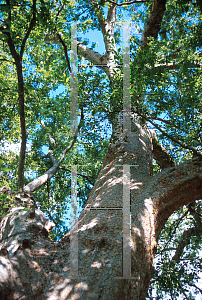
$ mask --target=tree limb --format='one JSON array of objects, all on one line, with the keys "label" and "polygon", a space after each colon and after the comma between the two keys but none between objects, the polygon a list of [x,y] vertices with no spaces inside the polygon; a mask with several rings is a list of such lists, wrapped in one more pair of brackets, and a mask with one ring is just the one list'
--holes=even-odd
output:
[{"label": "tree limb", "polygon": [[100,54],[92,49],[89,48],[82,43],[78,41],[77,42],[78,49],[83,57],[87,59],[91,62],[95,64],[96,65],[103,65],[103,66],[105,65],[103,60],[102,59],[103,55]]},{"label": "tree limb", "polygon": [[[79,173],[77,173],[77,175],[82,176],[84,178],[86,178],[93,186],[93,182],[89,179],[89,176]],[[71,170],[63,167],[59,167],[59,169],[66,171],[71,172]],[[91,175],[90,177],[92,177]]]},{"label": "tree limb", "polygon": [[59,161],[55,162],[55,164],[47,171],[41,176],[35,179],[24,187],[23,191],[27,193],[31,193],[33,192],[40,187],[46,182],[50,179],[55,175],[64,159],[66,154],[73,146],[76,141],[79,129],[80,129],[84,117],[83,112],[83,108],[81,108],[81,117],[80,122],[75,132],[73,139],[71,143],[63,152],[61,157]]},{"label": "tree limb", "polygon": [[156,130],[151,130],[152,134],[152,143],[153,147],[152,151],[153,157],[156,161],[157,163],[161,168],[162,169],[164,169],[170,166],[175,166],[174,160],[173,160],[172,156],[168,154],[166,150],[163,146],[159,144],[155,131]]},{"label": "tree limb", "polygon": [[0,59],[0,61],[10,62],[9,63],[15,64],[16,63],[10,60],[4,59]]},{"label": "tree limb", "polygon": [[198,290],[199,290],[202,295],[202,289],[201,289],[194,284],[193,283],[189,283],[189,285],[194,287]]},{"label": "tree limb", "polygon": [[105,1],[113,4],[114,4],[118,6],[129,5],[137,3],[137,4],[140,3],[147,3],[151,1],[148,0],[144,0],[146,1],[142,0],[138,1],[139,0],[133,1],[131,1],[122,3],[118,3],[114,1],[109,0]]},{"label": "tree limb", "polygon": [[[158,213],[156,216],[156,236],[158,237],[169,216],[175,211],[179,208],[201,198],[202,196],[202,162],[201,158],[197,157],[197,158],[190,160],[175,166],[171,168],[167,168],[156,174],[147,184],[146,190],[150,192],[153,187],[154,191],[152,198],[153,198],[153,203],[155,210],[158,206]],[[160,194],[156,198],[156,193],[157,189]]]},{"label": "tree limb", "polygon": [[[154,68],[162,67],[166,67],[171,70],[174,69],[178,69],[180,68],[183,61],[179,62],[173,62],[169,63],[165,62],[166,63],[162,63],[160,62],[169,59],[169,58],[176,59],[179,55],[182,49],[181,48],[181,47],[176,48],[178,49],[173,50],[171,54],[165,56],[159,60],[158,61],[156,65],[154,65]],[[190,67],[201,67],[202,65],[202,63],[201,62],[193,61],[192,62],[188,62],[190,63]],[[201,53],[201,51],[195,51],[193,54],[193,56],[202,54]],[[151,69],[152,67],[150,66],[147,68]],[[187,65],[187,62],[186,63]]]},{"label": "tree limb", "polygon": [[107,19],[100,18],[98,17],[99,24],[101,28],[104,40],[105,47],[106,51],[104,56],[102,58],[104,63],[106,63],[108,67],[105,71],[108,77],[111,81],[114,77],[114,73],[116,73],[120,71],[119,67],[118,69],[117,67],[117,63],[115,61],[115,54],[117,53],[116,44],[114,33],[114,29],[116,18],[116,13],[117,5],[115,4],[111,4],[108,9],[107,15]]},{"label": "tree limb", "polygon": [[[51,133],[47,133],[47,135],[49,139],[51,145],[54,146],[55,146],[56,142],[55,141],[50,134]],[[42,119],[41,121],[41,124],[44,129],[46,128],[44,123]]]},{"label": "tree limb", "polygon": [[108,76],[109,74],[109,70],[107,66],[107,62],[106,55],[102,55],[92,49],[89,48],[82,43],[77,41],[77,43],[78,49],[80,53],[83,57],[87,59],[96,66],[102,69]]},{"label": "tree limb", "polygon": [[[92,49],[91,49],[85,45],[81,42],[77,41],[77,46],[79,51],[81,55],[92,63],[96,66],[100,68],[106,72],[106,74],[110,73],[108,72],[106,56],[104,55],[102,55]],[[69,60],[67,52],[67,47],[64,42],[60,34],[58,33],[57,35],[59,39],[59,41],[54,38],[55,37],[50,37],[46,36],[44,40],[47,43],[51,43],[51,42],[58,45],[62,45],[64,47],[65,55],[67,62],[69,71],[71,72],[71,69]]]},{"label": "tree limb", "polygon": [[107,15],[107,19],[106,20],[100,19],[98,19],[100,26],[102,30],[104,40],[106,51],[108,54],[108,56],[110,51],[111,53],[111,50],[115,49],[115,45],[114,29],[116,18],[116,5],[112,4],[108,9]]},{"label": "tree limb", "polygon": [[180,130],[186,133],[187,134],[189,134],[188,131],[185,130],[181,128],[176,125],[172,124],[170,120],[166,120],[158,117],[155,117],[149,116],[149,118],[154,120],[158,120],[162,122],[172,126],[178,129],[179,130]]},{"label": "tree limb", "polygon": [[[147,67],[148,69],[157,68],[165,67],[169,70],[178,69],[183,65],[183,62],[173,63],[173,62],[171,63],[166,63],[158,64],[154,65],[154,67],[151,66]],[[191,62],[189,67],[192,68],[200,68],[202,67],[202,63],[201,63],[194,61],[195,62]]]},{"label": "tree limb", "polygon": [[107,17],[107,21],[108,23],[112,23],[112,24],[114,28],[116,16],[116,5],[110,5],[110,7],[108,9]]},{"label": "tree limb", "polygon": [[150,16],[148,20],[146,21],[145,26],[141,39],[140,43],[140,47],[146,48],[146,47],[149,42],[149,37],[153,37],[156,39],[161,28],[161,24],[165,10],[166,10],[166,0],[154,0],[153,3]]},{"label": "tree limb", "polygon": [[67,47],[60,34],[58,32],[57,35],[59,39],[59,40],[61,43],[64,49],[64,51],[68,67],[68,68],[71,74],[71,72],[72,72],[69,59],[67,49]]},{"label": "tree limb", "polygon": [[[114,33],[114,28],[116,16],[116,5],[113,4],[109,7],[107,15],[107,19],[105,19],[101,9],[99,5],[99,3],[97,3],[97,8],[94,8],[99,23],[103,34],[106,51],[105,55],[101,55],[97,52],[92,49],[89,48],[81,42],[77,41],[77,46],[80,53],[83,57],[87,59],[96,66],[102,69],[107,75],[110,79],[110,66],[115,65],[114,60],[115,53],[113,52],[116,52],[116,47]],[[66,49],[67,49],[65,44],[60,35],[58,35],[59,41],[58,41],[53,37],[46,37],[44,41],[49,43],[51,42],[55,43],[59,45],[63,45],[65,52],[66,53],[67,53]],[[95,2],[90,0],[91,4],[95,6]],[[68,58],[66,55],[66,57],[68,63]]]},{"label": "tree limb", "polygon": [[160,252],[161,254],[167,250],[167,248],[166,250],[168,244],[171,242],[172,238],[172,237],[176,232],[178,227],[181,222],[187,215],[189,211],[188,208],[179,218],[170,225],[169,234],[169,238],[166,242],[163,249]]},{"label": "tree limb", "polygon": [[[111,58],[113,61],[114,55],[111,50],[116,50],[116,47],[114,35],[114,28],[116,16],[116,10],[117,4],[116,2],[111,4],[108,9],[107,15],[107,19],[106,20],[98,2],[97,3],[97,8],[94,9],[103,35],[106,51],[105,55],[101,57],[101,61],[97,63],[100,64],[107,64],[107,61]],[[92,5],[95,5],[94,1],[90,1]]]}]

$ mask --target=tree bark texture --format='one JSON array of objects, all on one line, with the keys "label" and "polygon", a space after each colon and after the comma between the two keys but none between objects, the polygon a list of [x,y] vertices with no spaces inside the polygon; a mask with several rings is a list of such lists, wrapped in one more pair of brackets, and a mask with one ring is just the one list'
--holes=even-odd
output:
[{"label": "tree bark texture", "polygon": [[[82,212],[77,222],[63,239],[56,243],[50,242],[48,232],[54,224],[51,224],[40,210],[20,207],[12,210],[8,216],[1,221],[0,281],[0,299],[45,299],[49,300],[72,299],[126,299],[143,300],[146,296],[152,274],[153,264],[159,235],[168,217],[181,206],[192,202],[202,197],[202,162],[199,157],[177,166],[169,167],[156,175],[152,176],[152,135],[148,129],[143,129],[139,123],[134,122],[133,126],[137,129],[128,134],[119,136],[119,140],[112,138],[103,166],[88,199],[86,207]],[[123,205],[123,164],[130,165],[130,193],[131,215],[131,236],[127,239],[131,249],[131,279],[123,279],[123,213],[122,209]],[[70,243],[76,235],[78,239],[78,275],[72,267]]]}]

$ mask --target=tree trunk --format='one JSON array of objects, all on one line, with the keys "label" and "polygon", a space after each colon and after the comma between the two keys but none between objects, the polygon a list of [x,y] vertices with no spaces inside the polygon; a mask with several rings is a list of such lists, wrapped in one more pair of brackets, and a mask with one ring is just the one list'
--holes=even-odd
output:
[{"label": "tree trunk", "polygon": [[[159,235],[168,217],[178,208],[202,197],[202,161],[198,158],[174,167],[169,167],[152,177],[152,136],[148,129],[143,129],[138,122],[133,122],[132,133],[120,134],[117,141],[113,136],[102,168],[88,199],[87,204],[76,223],[62,240],[56,243],[51,243],[48,237],[48,232],[53,225],[47,221],[43,213],[39,210],[24,210],[23,207],[12,210],[10,214],[2,220],[1,229],[0,284],[0,299],[46,299],[50,300],[69,299],[134,299],[138,300],[145,299],[152,274],[152,268]],[[123,245],[123,206],[125,199],[123,199],[123,168],[130,164],[130,189],[131,217],[128,221],[127,227],[131,223],[131,236],[126,237],[128,245]],[[124,248],[130,245],[131,253],[131,278],[125,276],[124,269],[130,268],[130,264],[123,258]],[[77,245],[75,237],[78,237],[78,273],[76,267]],[[72,244],[74,248],[75,253],[72,252]]]}]

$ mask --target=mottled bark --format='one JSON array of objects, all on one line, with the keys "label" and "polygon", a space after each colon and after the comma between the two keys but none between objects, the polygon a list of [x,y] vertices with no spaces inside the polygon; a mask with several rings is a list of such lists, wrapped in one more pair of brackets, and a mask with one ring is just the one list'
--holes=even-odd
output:
[{"label": "mottled bark", "polygon": [[[22,207],[12,211],[9,216],[2,221],[2,250],[0,274],[0,281],[1,299],[17,299],[24,296],[24,299],[84,299],[127,299],[144,300],[146,295],[152,273],[153,263],[159,235],[168,217],[177,209],[182,206],[202,197],[202,161],[198,158],[174,167],[169,167],[152,177],[152,145],[150,132],[136,123],[136,131],[118,141],[112,139],[102,168],[88,199],[86,207],[82,212],[77,223],[73,226],[68,234],[59,243],[51,243],[48,238],[47,230],[48,224],[46,219],[40,210],[32,210],[24,211]],[[122,210],[117,209],[123,207],[123,164],[131,164],[130,171],[131,209],[131,237],[128,241],[131,247],[131,271],[132,279],[122,279],[122,239],[123,221]],[[70,267],[70,240],[76,233],[78,238],[78,276],[73,276]],[[3,298],[5,294],[7,298]]]}]

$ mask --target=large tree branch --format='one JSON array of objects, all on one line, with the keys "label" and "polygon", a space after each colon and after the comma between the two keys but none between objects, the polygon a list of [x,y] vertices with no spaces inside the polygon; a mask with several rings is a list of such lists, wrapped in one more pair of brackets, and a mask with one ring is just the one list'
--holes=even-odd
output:
[{"label": "large tree branch", "polygon": [[100,68],[109,76],[109,68],[107,66],[107,60],[106,55],[102,55],[92,49],[89,48],[80,42],[77,42],[78,49],[80,53],[84,58],[88,60],[96,66]]},{"label": "large tree branch", "polygon": [[95,6],[95,1],[91,0],[91,4],[94,5],[94,10],[98,19],[99,24],[102,31],[103,36],[106,50],[106,51],[105,55],[108,59],[112,49],[114,48],[115,51],[115,47],[114,28],[116,16],[116,11],[117,3],[115,2],[110,5],[109,6],[107,14],[107,18],[105,19],[103,12],[102,14],[102,9],[100,4],[96,0],[96,4]]},{"label": "large tree branch", "polygon": [[107,63],[108,68],[106,73],[108,77],[110,80],[114,77],[114,73],[116,73],[120,71],[115,60],[115,56],[117,52],[116,45],[116,43],[114,33],[114,29],[116,18],[116,13],[117,5],[115,4],[110,4],[108,10],[107,17],[106,19],[100,18],[98,18],[99,24],[101,28],[104,40],[105,47],[106,51],[104,56],[102,57],[105,59],[105,63]]},{"label": "large tree branch", "polygon": [[[107,65],[107,62],[106,55],[102,55],[92,49],[91,49],[85,45],[81,42],[77,41],[77,45],[79,53],[86,59],[90,61],[91,63],[97,67],[98,67],[105,71],[105,72],[108,76],[109,73]],[[46,36],[44,40],[47,43],[51,43],[59,45],[62,45],[64,49],[66,60],[67,60],[68,68],[70,71],[71,73],[71,69],[69,60],[67,52],[67,47],[64,42],[60,34],[59,33],[57,34],[59,41],[54,37],[52,36]]]},{"label": "large tree branch", "polygon": [[92,49],[89,48],[82,43],[78,41],[77,42],[78,49],[80,53],[83,57],[87,59],[94,64],[98,66],[106,66],[106,61],[105,57]]},{"label": "large tree branch", "polygon": [[114,29],[116,18],[116,6],[117,5],[113,4],[109,6],[106,20],[100,19],[98,19],[101,29],[103,34],[106,51],[106,53],[109,57],[109,54],[113,51],[111,50],[115,50],[115,45],[116,47],[114,33]]},{"label": "large tree branch", "polygon": [[108,9],[107,17],[107,21],[108,23],[112,23],[113,27],[114,26],[116,17],[116,5],[112,4],[114,5],[110,5]]},{"label": "large tree branch", "polygon": [[[84,57],[88,59],[99,67],[105,66],[106,64],[107,68],[103,67],[103,69],[109,78],[111,78],[113,70],[114,72],[116,67],[115,61],[116,43],[115,44],[114,30],[116,15],[116,11],[117,5],[113,3],[113,4],[109,5],[107,16],[106,20],[103,14],[102,10],[99,4],[95,5],[94,1],[90,1],[93,6],[94,4],[95,8],[95,12],[98,19],[99,24],[102,31],[106,51],[104,55],[100,56],[97,52],[93,51],[85,46],[84,45],[80,45],[80,49],[81,53]],[[86,50],[88,50],[87,54]]]},{"label": "large tree branch", "polygon": [[152,151],[153,157],[156,161],[157,163],[161,168],[162,169],[164,169],[170,166],[174,166],[175,164],[173,159],[171,155],[169,155],[164,147],[160,144],[159,143],[156,135],[155,130],[151,130],[152,134],[152,143],[153,147]]},{"label": "large tree branch", "polygon": [[182,206],[193,202],[202,198],[202,159],[198,157],[193,159],[176,166],[167,168],[156,174],[147,185],[146,193],[151,193],[152,189],[154,194],[150,197],[153,199],[154,211],[158,211],[155,218],[155,222],[157,222],[155,232],[157,240],[159,235],[169,216],[175,211]]},{"label": "large tree branch", "polygon": [[[110,67],[115,67],[114,58],[116,50],[116,47],[114,34],[114,30],[116,15],[116,4],[111,4],[108,9],[107,18],[105,19],[103,14],[102,9],[98,2],[90,1],[90,2],[94,7],[95,12],[103,34],[106,51],[105,55],[101,55],[97,52],[89,48],[81,42],[77,41],[77,46],[80,53],[83,57],[87,59],[96,66],[103,69],[110,79],[111,72]],[[48,43],[52,42],[59,45],[63,45],[67,62],[69,61],[67,53],[67,48],[60,34],[58,32],[57,36],[59,41],[54,37],[56,36],[51,37],[47,36],[44,41]],[[68,63],[69,71],[70,69],[70,64]]]},{"label": "large tree branch", "polygon": [[145,48],[149,42],[149,38],[152,37],[153,37],[156,39],[161,28],[161,24],[165,10],[166,10],[166,0],[154,0],[153,3],[150,16],[148,20],[146,21],[144,30],[141,38],[140,47],[141,47]]},{"label": "large tree branch", "polygon": [[84,117],[83,112],[83,108],[81,108],[81,117],[80,122],[75,132],[73,139],[71,143],[63,152],[61,157],[59,161],[56,161],[54,165],[47,171],[41,176],[40,176],[25,186],[23,190],[27,193],[31,193],[33,192],[40,187],[46,182],[52,178],[55,175],[64,159],[66,154],[73,146],[76,141],[79,129],[80,129]]}]

